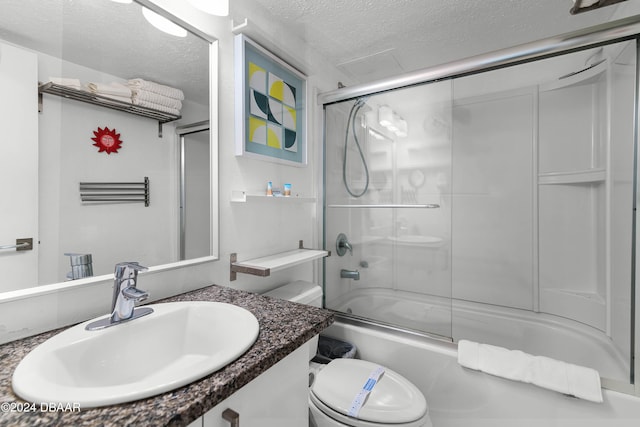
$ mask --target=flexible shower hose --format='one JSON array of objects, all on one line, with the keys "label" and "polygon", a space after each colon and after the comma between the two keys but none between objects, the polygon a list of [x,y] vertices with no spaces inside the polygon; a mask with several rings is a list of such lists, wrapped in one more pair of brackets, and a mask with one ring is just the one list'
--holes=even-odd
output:
[{"label": "flexible shower hose", "polygon": [[[344,152],[342,173],[343,177],[343,181],[345,188],[350,195],[356,198],[363,196],[367,192],[369,184],[369,173],[367,163],[358,138],[355,125],[357,115],[361,108],[365,105],[365,101],[362,99],[358,99],[352,107],[349,114],[345,133]],[[364,188],[361,192],[357,193],[352,190],[347,182],[346,171],[348,150],[349,130],[350,126],[353,133],[355,143],[360,155],[364,169],[365,175],[365,184]]]}]

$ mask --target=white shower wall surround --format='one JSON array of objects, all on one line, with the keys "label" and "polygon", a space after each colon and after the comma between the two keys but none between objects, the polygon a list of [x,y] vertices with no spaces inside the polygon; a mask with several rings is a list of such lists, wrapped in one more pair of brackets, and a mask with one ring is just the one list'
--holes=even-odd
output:
[{"label": "white shower wall surround", "polygon": [[[367,194],[357,199],[348,196],[342,182],[342,160],[345,148],[345,126],[352,100],[326,105],[325,240],[330,249],[339,233],[345,233],[353,246],[353,254],[326,260],[325,289],[327,307],[344,312],[356,300],[360,316],[447,337],[464,338],[519,349],[525,344],[529,353],[547,355],[600,370],[603,376],[625,383],[629,381],[631,358],[631,306],[634,96],[636,43],[631,41],[465,77],[371,95],[356,122],[367,156],[370,184]],[[399,138],[386,132],[377,122],[377,109],[384,105],[395,109],[409,124],[408,138]],[[347,141],[349,185],[357,191],[367,180],[352,143]],[[340,269],[359,270],[361,280],[340,279]],[[577,336],[556,329],[561,327],[590,332]],[[556,324],[534,325],[536,320],[558,319]],[[466,303],[475,307],[472,311],[459,310]],[[439,205],[437,209],[421,208],[415,205]],[[469,319],[470,311],[483,314]]]}]

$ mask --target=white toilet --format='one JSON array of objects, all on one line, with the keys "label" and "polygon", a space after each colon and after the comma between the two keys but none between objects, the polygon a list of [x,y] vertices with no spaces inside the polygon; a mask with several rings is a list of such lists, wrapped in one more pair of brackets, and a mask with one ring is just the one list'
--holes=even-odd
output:
[{"label": "white toilet", "polygon": [[[358,359],[336,359],[325,365],[312,364],[311,369],[315,375],[309,394],[310,427],[333,427],[340,426],[363,427],[431,427],[426,400],[420,391],[409,381],[399,374],[385,367],[382,375],[373,387],[355,416],[348,415],[356,396],[361,393],[365,384],[372,374],[381,365]],[[322,290],[320,286],[304,281],[297,281],[277,288],[264,294],[273,297],[318,307],[322,307]],[[309,341],[309,361],[315,356],[318,343],[317,337]]]}]

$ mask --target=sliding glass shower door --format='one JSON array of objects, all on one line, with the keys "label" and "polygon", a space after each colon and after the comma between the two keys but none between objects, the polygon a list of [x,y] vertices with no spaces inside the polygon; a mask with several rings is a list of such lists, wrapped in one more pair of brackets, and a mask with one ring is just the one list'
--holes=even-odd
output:
[{"label": "sliding glass shower door", "polygon": [[[451,336],[451,264],[450,260],[451,216],[451,82],[443,82],[373,96],[326,107],[325,165],[325,248],[336,250],[336,255],[326,265],[326,307],[386,323],[444,336]],[[340,251],[340,239],[348,241],[348,249]]]}]

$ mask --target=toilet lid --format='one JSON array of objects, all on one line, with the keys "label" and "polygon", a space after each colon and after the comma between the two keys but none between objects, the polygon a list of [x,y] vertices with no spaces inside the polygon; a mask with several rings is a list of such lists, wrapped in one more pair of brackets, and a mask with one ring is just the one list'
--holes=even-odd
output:
[{"label": "toilet lid", "polygon": [[[361,420],[377,423],[407,423],[418,420],[426,414],[427,410],[426,400],[420,391],[410,382],[399,374],[389,369],[385,368],[384,374],[374,386],[356,417]],[[379,365],[366,361],[355,359],[335,359],[317,374],[311,390],[314,396],[325,405],[340,414],[347,415],[350,407],[355,397],[362,389],[370,375]]]}]

